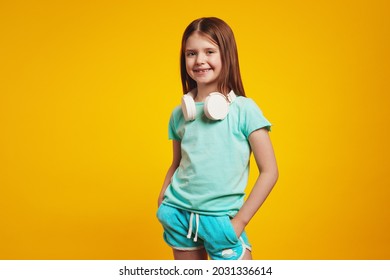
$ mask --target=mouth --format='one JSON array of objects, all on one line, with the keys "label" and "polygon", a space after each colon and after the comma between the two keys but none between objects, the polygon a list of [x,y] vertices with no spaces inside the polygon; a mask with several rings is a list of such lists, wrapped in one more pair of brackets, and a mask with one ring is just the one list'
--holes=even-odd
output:
[{"label": "mouth", "polygon": [[194,69],[194,72],[197,73],[206,73],[211,70],[213,70],[211,68],[208,68],[204,69]]}]

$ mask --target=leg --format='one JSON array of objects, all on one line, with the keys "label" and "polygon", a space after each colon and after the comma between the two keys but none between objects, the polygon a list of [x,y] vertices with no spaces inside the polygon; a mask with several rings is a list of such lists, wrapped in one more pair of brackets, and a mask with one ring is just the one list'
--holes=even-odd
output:
[{"label": "leg", "polygon": [[177,250],[173,249],[174,259],[177,260],[207,260],[208,257],[205,249],[204,248],[200,248],[202,249],[196,250],[187,251]]},{"label": "leg", "polygon": [[250,251],[247,249],[245,249],[245,253],[242,259],[243,260],[252,260],[252,258],[251,251]]},{"label": "leg", "polygon": [[159,208],[157,213],[157,217],[163,226],[164,230],[164,239],[169,246],[173,248],[183,248],[183,250],[179,250],[173,249],[173,255],[175,260],[193,260],[197,259],[202,260],[207,260],[207,255],[205,250],[203,247],[203,240],[200,239],[196,241],[190,238],[187,238],[187,236],[189,229],[191,217],[192,213],[176,208],[163,204]]}]

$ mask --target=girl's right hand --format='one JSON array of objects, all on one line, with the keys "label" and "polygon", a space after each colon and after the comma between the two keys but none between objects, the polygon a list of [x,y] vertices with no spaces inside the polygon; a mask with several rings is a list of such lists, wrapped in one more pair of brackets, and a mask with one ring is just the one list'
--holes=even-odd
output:
[{"label": "girl's right hand", "polygon": [[160,197],[158,199],[158,206],[159,208],[161,204],[163,200],[163,199],[164,198]]}]

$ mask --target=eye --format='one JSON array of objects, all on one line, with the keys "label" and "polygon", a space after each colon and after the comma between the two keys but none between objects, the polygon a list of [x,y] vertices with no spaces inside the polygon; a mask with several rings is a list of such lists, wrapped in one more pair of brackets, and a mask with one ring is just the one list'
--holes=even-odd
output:
[{"label": "eye", "polygon": [[191,51],[187,52],[186,51],[186,56],[189,57],[195,56],[197,54],[195,52]]},{"label": "eye", "polygon": [[216,52],[217,51],[210,50],[206,52],[208,53],[206,54],[212,54]]}]

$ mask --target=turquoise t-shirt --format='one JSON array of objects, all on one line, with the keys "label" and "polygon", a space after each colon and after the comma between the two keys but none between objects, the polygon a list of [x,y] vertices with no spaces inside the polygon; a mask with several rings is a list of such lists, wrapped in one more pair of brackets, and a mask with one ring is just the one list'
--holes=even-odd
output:
[{"label": "turquoise t-shirt", "polygon": [[203,102],[196,103],[197,113],[195,121],[185,121],[180,105],[176,107],[172,113],[169,124],[169,139],[181,141],[181,161],[173,176],[169,185],[166,190],[163,203],[175,207],[196,213],[210,215],[228,215],[233,217],[241,207],[244,201],[244,191],[247,185],[249,170],[249,162],[251,150],[248,140],[249,135],[255,130],[265,127],[269,130],[271,125],[254,101],[249,98],[238,96],[230,106],[228,115],[224,120],[216,121],[210,120],[204,115]]}]

